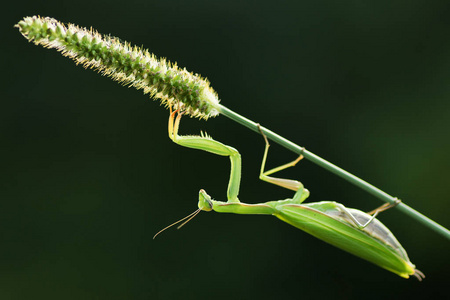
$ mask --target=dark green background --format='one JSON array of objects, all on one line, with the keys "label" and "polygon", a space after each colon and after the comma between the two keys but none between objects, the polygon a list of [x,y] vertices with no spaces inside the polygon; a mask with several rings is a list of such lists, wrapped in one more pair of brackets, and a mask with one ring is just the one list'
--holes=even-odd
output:
[{"label": "dark green background", "polygon": [[[0,299],[392,299],[435,298],[448,289],[450,242],[395,209],[379,217],[405,246],[413,263],[428,276],[424,282],[406,280],[327,245],[272,217],[203,213],[179,231],[173,229],[152,240],[158,230],[196,209],[199,189],[204,188],[216,199],[224,200],[229,169],[227,158],[177,146],[167,138],[167,111],[139,91],[126,88],[109,79],[78,66],[55,51],[29,44],[13,26],[24,16],[41,15],[95,29],[146,48],[208,78],[226,106],[288,138],[397,197],[449,228],[450,70],[450,2],[444,1],[130,1],[17,1],[4,8],[2,20],[0,138]],[[293,193],[257,180],[263,149],[261,137],[222,116],[207,122],[184,118],[180,133],[195,134],[204,129],[213,137],[240,150],[243,158],[243,175],[240,199],[252,203],[290,197]],[[381,204],[379,200],[307,161],[280,175],[300,179],[311,192],[310,201],[334,200],[367,211]],[[273,145],[268,164],[272,167],[297,157],[283,148]]]}]

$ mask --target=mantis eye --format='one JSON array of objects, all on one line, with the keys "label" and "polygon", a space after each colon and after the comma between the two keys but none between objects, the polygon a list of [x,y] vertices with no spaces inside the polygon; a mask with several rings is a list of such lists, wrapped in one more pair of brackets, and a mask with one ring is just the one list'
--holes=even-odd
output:
[{"label": "mantis eye", "polygon": [[213,208],[213,202],[212,204],[211,198],[202,188],[199,192],[199,201],[198,205],[199,209],[206,211],[211,211]]},{"label": "mantis eye", "polygon": [[206,199],[210,209],[212,210],[213,206],[213,204],[211,200],[207,199]]}]

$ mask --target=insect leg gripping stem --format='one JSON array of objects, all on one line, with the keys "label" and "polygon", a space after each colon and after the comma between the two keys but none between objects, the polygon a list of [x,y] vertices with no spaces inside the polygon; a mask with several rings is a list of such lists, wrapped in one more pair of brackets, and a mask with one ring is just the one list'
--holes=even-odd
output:
[{"label": "insect leg gripping stem", "polygon": [[181,118],[184,112],[179,112],[179,110],[172,111],[171,107],[168,125],[168,131],[169,137],[172,141],[181,146],[206,151],[217,155],[230,157],[231,167],[231,172],[227,192],[227,196],[228,202],[239,202],[238,197],[241,174],[241,157],[238,151],[234,148],[226,145],[214,140],[204,132],[201,136],[195,135],[182,136],[178,134]]},{"label": "insect leg gripping stem", "polygon": [[295,166],[299,161],[303,159],[303,155],[301,155],[295,160],[278,167],[272,169],[267,171],[264,171],[270,144],[266,136],[261,129],[261,127],[258,123],[257,125],[265,141],[265,149],[261,165],[260,174],[259,178],[264,181],[295,191],[297,191],[293,198],[294,202],[299,204],[303,202],[309,195],[309,191],[305,189],[302,183],[296,180],[289,179],[279,178],[268,176],[282,170]]},{"label": "insect leg gripping stem", "polygon": [[402,202],[400,199],[396,198],[394,203],[386,203],[375,209],[369,212],[367,212],[367,214],[376,216],[379,213],[387,210],[396,206]]}]

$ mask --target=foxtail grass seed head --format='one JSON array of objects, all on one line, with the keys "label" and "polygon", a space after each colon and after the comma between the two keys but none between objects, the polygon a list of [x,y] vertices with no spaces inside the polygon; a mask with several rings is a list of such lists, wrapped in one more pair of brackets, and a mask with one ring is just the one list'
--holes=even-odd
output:
[{"label": "foxtail grass seed head", "polygon": [[92,68],[125,85],[129,85],[142,90],[155,98],[160,99],[162,104],[173,107],[191,116],[205,119],[218,115],[217,106],[219,102],[217,94],[209,85],[209,81],[199,75],[180,68],[166,60],[158,58],[143,48],[133,46],[114,37],[100,34],[92,29],[88,30],[72,24],[64,24],[52,18],[34,16],[25,18],[16,25],[24,37],[37,45],[41,45],[47,48],[55,48],[65,56],[72,58],[77,64],[81,64],[86,68]]}]

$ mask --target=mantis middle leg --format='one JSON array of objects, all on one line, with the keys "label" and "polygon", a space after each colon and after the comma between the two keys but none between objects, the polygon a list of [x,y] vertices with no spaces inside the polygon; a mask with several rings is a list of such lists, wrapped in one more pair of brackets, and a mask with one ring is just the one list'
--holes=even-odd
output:
[{"label": "mantis middle leg", "polygon": [[268,175],[270,175],[287,168],[295,166],[303,157],[302,154],[295,160],[281,166],[272,169],[267,171],[264,171],[270,144],[266,136],[263,132],[258,123],[258,127],[265,141],[265,149],[261,165],[260,174],[259,178],[264,181],[292,190],[297,191],[293,198],[293,203],[302,203],[309,195],[309,190],[305,189],[302,183],[296,180],[280,178],[272,177]]},{"label": "mantis middle leg", "polygon": [[218,155],[230,157],[231,167],[230,177],[227,192],[227,196],[228,202],[239,202],[238,196],[241,176],[241,157],[239,152],[234,148],[223,144],[214,140],[206,134],[201,133],[201,136],[180,136],[178,133],[180,122],[183,113],[178,110],[172,112],[171,108],[168,125],[168,130],[169,138],[178,145],[190,148],[202,150]]}]

